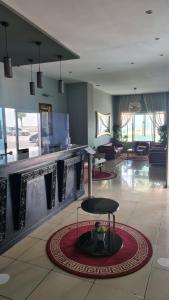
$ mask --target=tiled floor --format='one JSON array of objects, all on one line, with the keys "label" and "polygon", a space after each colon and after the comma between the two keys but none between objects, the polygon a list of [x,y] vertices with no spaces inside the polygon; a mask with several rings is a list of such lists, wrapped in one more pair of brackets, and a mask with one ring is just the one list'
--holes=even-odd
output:
[{"label": "tiled floor", "polygon": [[[30,234],[30,235],[9,250],[0,257],[0,272],[7,273],[10,275],[10,281],[4,285],[0,285],[0,300],[10,299],[15,300],[91,300],[137,300],[141,299],[150,300],[169,300],[169,268],[161,267],[156,260],[160,257],[169,258],[169,190],[163,188],[164,184],[164,170],[160,167],[152,167],[149,169],[147,162],[138,162],[124,161],[115,167],[118,176],[114,180],[95,182],[93,184],[94,195],[108,197],[115,199],[120,203],[120,208],[116,215],[116,220],[129,224],[142,231],[152,241],[154,253],[150,262],[140,270],[132,274],[120,278],[101,280],[85,279],[69,274],[55,266],[50,262],[46,255],[45,249],[46,241],[53,232],[65,225],[76,222],[76,207],[79,206],[81,201],[74,202],[57,215]],[[83,220],[91,218],[96,218],[96,216],[80,211],[80,219]],[[113,169],[110,161],[106,166],[109,170]]]}]

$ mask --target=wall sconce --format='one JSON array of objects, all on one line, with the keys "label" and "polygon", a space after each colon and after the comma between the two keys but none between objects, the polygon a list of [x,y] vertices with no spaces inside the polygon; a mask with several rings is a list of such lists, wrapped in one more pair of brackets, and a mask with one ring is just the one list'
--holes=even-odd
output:
[{"label": "wall sconce", "polygon": [[33,81],[32,72],[32,66],[33,60],[31,59],[27,60],[30,62],[31,66],[31,81],[29,83],[30,91],[30,95],[35,95],[35,82]]},{"label": "wall sconce", "polygon": [[38,41],[34,43],[38,46],[38,52],[39,66],[39,71],[37,73],[37,88],[43,88],[42,77],[43,74],[40,69],[41,57],[40,48],[42,43]]},{"label": "wall sconce", "polygon": [[60,79],[58,81],[58,93],[60,94],[64,94],[64,81],[62,80],[61,71],[61,63],[62,57],[60,54],[58,57],[60,61]]},{"label": "wall sconce", "polygon": [[8,78],[13,78],[12,65],[11,57],[9,57],[8,52],[8,43],[7,32],[7,28],[9,25],[9,23],[4,21],[1,21],[0,24],[4,27],[5,35],[5,53],[6,53],[3,61],[4,63],[4,76]]}]

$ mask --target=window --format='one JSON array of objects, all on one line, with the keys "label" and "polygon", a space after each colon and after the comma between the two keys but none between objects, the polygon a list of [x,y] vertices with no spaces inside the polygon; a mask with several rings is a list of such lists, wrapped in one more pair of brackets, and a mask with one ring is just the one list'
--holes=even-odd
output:
[{"label": "window", "polygon": [[[136,114],[132,116],[131,115],[128,122],[122,129],[122,136],[123,140],[127,135],[127,140],[128,142],[135,141],[152,141],[159,142],[160,136],[159,138],[158,127],[164,124],[165,122],[165,112],[153,112],[155,113],[147,114]],[[121,117],[124,121],[125,117],[125,113],[122,113]],[[127,117],[128,113],[126,113]]]},{"label": "window", "polygon": [[16,113],[15,109],[11,108],[5,108],[5,117],[6,135],[6,140],[7,150],[6,148],[7,153],[11,152],[12,154],[7,157],[9,162],[10,161],[16,160],[17,146],[16,128]]},{"label": "window", "polygon": [[18,112],[17,115],[18,130],[18,134],[19,150],[27,148],[28,150],[29,148],[29,157],[37,156],[39,152],[39,114],[37,113],[32,113]]}]

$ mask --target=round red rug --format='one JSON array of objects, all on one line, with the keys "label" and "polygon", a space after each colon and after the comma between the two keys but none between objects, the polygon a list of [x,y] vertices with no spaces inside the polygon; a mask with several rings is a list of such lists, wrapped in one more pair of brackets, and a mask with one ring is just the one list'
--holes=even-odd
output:
[{"label": "round red rug", "polygon": [[117,175],[116,173],[107,171],[101,171],[101,172],[98,170],[94,170],[92,175],[92,179],[96,181],[99,180],[108,180],[116,177]]},{"label": "round red rug", "polygon": [[[53,234],[48,240],[46,249],[49,257],[52,262],[61,268],[71,273],[84,277],[101,279],[106,278],[110,278],[122,276],[135,272],[144,266],[150,259],[152,255],[152,247],[150,241],[139,231],[127,225],[120,223],[116,223],[116,227],[115,232],[118,233],[123,240],[123,244],[120,250],[112,256],[106,257],[94,257],[83,253],[76,247],[77,235],[77,224],[75,223],[64,227]],[[96,221],[84,221],[79,223],[79,235],[93,229]],[[101,221],[102,225],[107,226],[107,221]]]},{"label": "round red rug", "polygon": [[[96,181],[103,180],[107,180],[115,178],[118,175],[114,172],[104,171],[97,170],[93,170],[92,175],[92,180]],[[88,173],[88,169],[86,168],[84,168],[84,177],[86,183],[87,181]]]}]

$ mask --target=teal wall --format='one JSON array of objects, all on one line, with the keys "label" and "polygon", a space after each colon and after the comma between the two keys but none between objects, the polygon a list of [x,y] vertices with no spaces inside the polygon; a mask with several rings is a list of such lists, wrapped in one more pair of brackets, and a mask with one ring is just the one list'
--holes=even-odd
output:
[{"label": "teal wall", "polygon": [[113,97],[110,95],[93,87],[91,84],[88,84],[88,100],[87,98],[88,106],[88,144],[91,146],[99,147],[97,146],[108,143],[111,140],[112,136],[112,132],[111,135],[105,135],[98,137],[96,137],[96,112],[99,112],[104,114],[109,113],[111,113],[111,128],[112,130],[113,114]]},{"label": "teal wall", "polygon": [[[39,103],[45,103],[52,104],[53,111],[65,113],[69,113],[71,142],[78,144],[88,144],[95,147],[109,142],[112,136],[106,135],[96,138],[96,112],[105,113],[113,113],[113,105],[112,96],[105,93],[93,87],[92,85],[85,82],[66,84],[65,87],[65,91],[64,95],[58,95],[57,80],[52,79],[45,76],[43,78],[44,89],[36,89],[36,95],[34,96],[29,95],[29,91],[30,71],[21,67],[17,67],[13,68],[13,78],[9,79],[5,78],[3,72],[3,66],[0,62],[0,107],[5,107],[14,108],[18,111],[23,112],[39,112]],[[36,74],[34,71],[33,75],[34,81],[36,78]],[[47,97],[43,96],[43,94],[49,95]]]},{"label": "teal wall", "polygon": [[[21,67],[17,67],[13,68],[13,78],[5,78],[3,72],[3,66],[0,62],[0,107],[7,107],[14,108],[18,111],[29,112],[39,112],[39,106],[38,108],[39,103],[47,103],[52,104],[53,110],[59,112],[67,112],[68,108],[67,107],[67,89],[65,88],[65,95],[59,95],[57,87],[57,81],[53,79],[44,76],[43,80],[44,84],[44,89],[36,89],[36,96],[29,96],[29,91],[30,71],[26,70]],[[43,93],[48,94],[49,97],[42,96]],[[36,74],[34,73],[32,78],[36,79]],[[43,65],[42,68],[43,70]]]},{"label": "teal wall", "polygon": [[71,84],[67,84],[67,92],[68,98],[67,96],[68,104],[68,109],[70,124],[70,132],[71,142],[74,144],[88,144],[88,139],[87,130],[88,126],[87,121],[87,83],[73,83]]},{"label": "teal wall", "polygon": [[97,147],[102,144],[108,143],[113,135],[106,135],[96,138],[96,112],[105,113],[112,113],[113,109],[112,96],[105,93],[99,90],[94,88],[91,84],[85,83],[74,83],[67,85],[68,101],[68,110],[70,118],[70,135],[72,143],[83,144],[87,144],[93,147],[93,146]]}]

